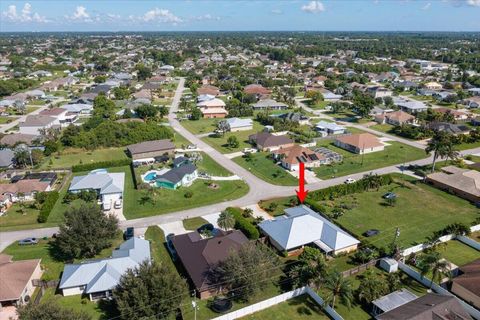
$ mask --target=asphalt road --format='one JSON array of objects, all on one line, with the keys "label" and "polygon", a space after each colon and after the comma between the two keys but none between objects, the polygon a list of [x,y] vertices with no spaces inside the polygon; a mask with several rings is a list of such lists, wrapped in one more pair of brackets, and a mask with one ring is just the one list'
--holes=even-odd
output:
[{"label": "asphalt road", "polygon": [[[211,205],[154,216],[123,221],[119,224],[122,229],[131,226],[139,228],[151,226],[219,212],[230,206],[234,206],[245,207],[250,205],[257,204],[260,200],[295,195],[295,187],[279,186],[270,184],[260,179],[219,152],[207,144],[199,138],[184,128],[176,118],[176,114],[184,87],[184,79],[182,78],[179,83],[169,113],[169,120],[172,128],[191,142],[196,145],[224,167],[240,177],[249,185],[249,192],[244,196],[238,199],[230,201],[217,203]],[[0,233],[0,252],[10,244],[26,237],[40,237],[49,236],[58,231],[58,228],[42,228],[28,230],[5,232]],[[347,176],[330,179],[307,185],[306,189],[313,191],[344,183]],[[348,178],[359,179],[368,173],[384,174],[396,172],[401,172],[401,165],[396,165],[348,175]],[[406,163],[406,165],[413,164],[423,165],[431,163],[432,156],[420,160]],[[480,148],[462,151],[463,155],[480,153]],[[393,140],[404,142],[403,139],[393,136]],[[387,136],[386,134],[376,131],[373,133],[383,136]],[[360,129],[365,130],[364,126]]]}]

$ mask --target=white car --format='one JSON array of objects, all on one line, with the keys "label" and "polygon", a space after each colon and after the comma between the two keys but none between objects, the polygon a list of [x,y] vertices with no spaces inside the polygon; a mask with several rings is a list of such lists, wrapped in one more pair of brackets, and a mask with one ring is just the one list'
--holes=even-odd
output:
[{"label": "white car", "polygon": [[356,180],[351,178],[347,178],[344,183],[347,184],[351,184],[356,182]]},{"label": "white car", "polygon": [[121,209],[122,207],[122,200],[119,199],[115,201],[114,204],[114,208],[117,209]]},{"label": "white car", "polygon": [[111,204],[110,202],[106,202],[102,204],[103,211],[110,211],[111,209]]},{"label": "white car", "polygon": [[243,153],[256,153],[257,151],[257,149],[253,148],[244,148],[243,151]]}]

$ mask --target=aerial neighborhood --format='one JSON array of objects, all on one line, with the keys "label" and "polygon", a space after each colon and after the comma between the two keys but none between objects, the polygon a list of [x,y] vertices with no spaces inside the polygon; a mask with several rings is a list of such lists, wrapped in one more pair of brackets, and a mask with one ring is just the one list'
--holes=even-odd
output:
[{"label": "aerial neighborhood", "polygon": [[[364,319],[401,320],[480,319],[480,38],[478,33],[306,33],[286,32],[208,33],[115,33],[0,34],[0,320],[7,319]],[[161,10],[151,14],[171,15]]]}]

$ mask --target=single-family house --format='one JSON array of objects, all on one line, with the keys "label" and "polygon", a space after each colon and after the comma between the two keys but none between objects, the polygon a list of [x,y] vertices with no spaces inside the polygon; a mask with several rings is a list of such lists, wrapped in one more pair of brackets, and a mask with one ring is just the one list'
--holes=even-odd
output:
[{"label": "single-family house", "polygon": [[382,86],[375,86],[371,87],[368,87],[367,89],[367,93],[371,95],[374,98],[381,98],[388,97],[392,96],[393,92],[394,91],[389,90],[389,89]]},{"label": "single-family house", "polygon": [[460,168],[453,166],[442,167],[441,172],[430,173],[426,178],[426,182],[440,189],[456,195],[460,197],[476,203],[480,202],[480,173],[479,171]]},{"label": "single-family house", "polygon": [[460,102],[468,108],[472,108],[471,109],[475,108],[479,108],[480,106],[480,95],[476,96],[473,96],[465,99]]},{"label": "single-family house", "polygon": [[80,103],[73,103],[71,104],[67,104],[62,106],[62,108],[67,110],[67,112],[71,114],[82,115],[90,115],[93,111],[93,106],[92,104]]},{"label": "single-family house", "polygon": [[0,140],[0,145],[4,146],[13,147],[17,145],[22,143],[28,145],[26,146],[31,146],[35,144],[35,141],[38,141],[41,137],[36,135],[17,133],[10,133],[12,134],[7,134],[3,136]]},{"label": "single-family house", "polygon": [[141,263],[145,261],[150,261],[150,245],[149,241],[135,237],[133,237],[121,244],[119,248],[113,251],[111,258],[87,261],[75,264],[66,264],[60,280],[59,288],[64,296],[68,296],[82,294],[87,294],[90,300],[95,300],[112,297],[112,291],[118,284],[121,277],[127,270],[135,268]]},{"label": "single-family house", "polygon": [[258,149],[262,151],[267,151],[271,152],[282,148],[290,147],[294,145],[294,141],[286,136],[284,135],[275,135],[268,132],[258,132],[260,133],[253,134],[249,136],[249,141],[253,144],[255,144]]},{"label": "single-family house", "polygon": [[39,115],[44,116],[50,116],[56,118],[61,127],[65,127],[73,123],[77,120],[77,115],[68,112],[68,110],[64,108],[53,108],[51,109],[47,109],[40,112]]},{"label": "single-family house", "polygon": [[295,254],[302,250],[305,245],[312,244],[317,246],[326,253],[335,254],[352,252],[356,250],[360,242],[348,233],[305,205],[285,209],[285,215],[276,218],[272,220],[267,220],[262,222],[258,225],[263,234],[267,237],[270,243],[281,252],[287,251],[291,254]]},{"label": "single-family house", "polygon": [[452,279],[451,293],[452,292],[463,300],[474,306],[475,308],[480,309],[480,258],[469,263],[459,267],[459,273],[460,275]]},{"label": "single-family house", "polygon": [[174,154],[175,146],[173,142],[167,139],[147,141],[127,146],[127,150],[132,159],[133,164],[142,163],[152,163],[156,162],[156,158],[161,157],[165,155],[171,156]]},{"label": "single-family house", "polygon": [[270,99],[264,99],[252,104],[252,108],[255,110],[284,110],[288,109],[288,105],[284,103],[275,101],[276,100]]},{"label": "single-family house", "polygon": [[83,190],[92,190],[96,191],[98,196],[104,207],[109,207],[108,204],[112,205],[115,201],[123,199],[125,173],[122,172],[118,173],[108,173],[104,168],[92,171],[86,175],[73,177],[68,192],[77,193]]},{"label": "single-family house", "polygon": [[462,124],[456,124],[445,122],[432,122],[427,125],[429,129],[436,131],[448,132],[449,133],[455,135],[468,133],[471,129],[467,126]]},{"label": "single-family house", "polygon": [[254,129],[253,128],[253,119],[229,118],[225,120],[228,126],[230,132],[245,131]]},{"label": "single-family house", "polygon": [[355,134],[337,137],[334,143],[337,146],[348,151],[359,154],[363,154],[375,152],[379,151],[383,151],[385,145],[375,135],[368,133],[358,133],[360,134]]},{"label": "single-family house", "polygon": [[44,192],[51,191],[51,184],[47,181],[42,181],[38,179],[22,179],[14,183],[8,183],[0,184],[0,195],[7,198],[10,203],[15,203],[19,201],[31,201],[35,200],[35,194],[39,192]]},{"label": "single-family house", "polygon": [[405,111],[411,114],[415,114],[415,113],[427,111],[428,107],[425,103],[421,102],[422,101],[407,100],[400,98],[394,97],[393,100],[394,104],[398,106],[401,110]]},{"label": "single-family house", "polygon": [[304,163],[306,168],[317,167],[323,164],[328,164],[328,159],[321,154],[299,145],[294,145],[290,147],[283,148],[273,151],[274,158],[280,161],[282,166],[286,169],[292,171],[299,171],[299,163]]},{"label": "single-family house", "polygon": [[439,113],[452,115],[454,120],[457,121],[462,121],[460,122],[466,121],[469,119],[469,115],[465,112],[460,111],[448,108],[445,108],[441,107],[443,108],[438,108],[434,109],[435,112],[439,112]]},{"label": "single-family house", "polygon": [[415,121],[415,116],[412,115],[406,112],[399,110],[400,111],[387,112],[380,114],[375,115],[375,121],[380,124],[388,124],[396,126],[406,124],[413,124]]},{"label": "single-family house", "polygon": [[287,112],[289,113],[285,113],[278,115],[270,115],[273,117],[277,117],[281,119],[293,122],[296,122],[301,125],[308,125],[309,123],[309,118],[303,114],[298,112]]},{"label": "single-family house", "polygon": [[391,310],[376,316],[376,320],[438,320],[442,319],[473,320],[460,303],[456,297],[449,295],[442,295],[434,293],[427,293],[426,295],[401,305]]},{"label": "single-family house", "polygon": [[423,87],[430,90],[442,90],[443,86],[440,83],[436,82],[428,82],[424,84]]},{"label": "single-family house", "polygon": [[212,85],[206,84],[197,89],[197,94],[200,95],[210,95],[215,97],[219,95],[220,93],[220,91],[218,87]]},{"label": "single-family house", "polygon": [[160,175],[155,176],[154,182],[156,187],[171,189],[176,189],[182,186],[186,187],[191,185],[198,177],[197,167],[193,164],[189,162],[183,163],[185,164],[175,166],[168,171]]},{"label": "single-family house", "polygon": [[346,128],[333,122],[329,122],[322,120],[316,124],[315,129],[320,132],[325,133],[325,135],[332,135],[343,134],[346,132]]},{"label": "single-family house", "polygon": [[258,98],[256,99],[263,98],[267,98],[270,96],[271,92],[272,91],[268,89],[259,84],[252,84],[245,86],[243,92],[248,95],[254,95]]},{"label": "single-family house", "polygon": [[206,299],[217,293],[216,283],[209,276],[210,271],[216,267],[221,262],[228,258],[231,253],[238,250],[249,241],[242,232],[234,229],[232,232],[226,233],[219,231],[217,235],[211,238],[204,238],[197,232],[191,232],[173,237],[172,242],[179,259],[184,267],[196,290],[197,295],[202,299]]},{"label": "single-family house", "polygon": [[226,105],[224,101],[220,99],[216,98],[214,98],[214,99],[202,101],[202,102],[197,103],[197,107],[199,107],[202,114],[204,118],[224,118],[228,115],[228,111],[225,108]]},{"label": "single-family house", "polygon": [[42,131],[47,129],[54,128],[60,128],[60,123],[58,118],[53,116],[45,115],[31,115],[26,117],[25,121],[19,123],[19,132],[23,134],[38,135],[42,135]]},{"label": "single-family house", "polygon": [[40,264],[42,259],[23,260],[13,261],[11,256],[4,254],[0,254],[0,312],[2,307],[13,306],[19,306],[24,304],[30,302],[35,289],[33,281],[36,280],[40,280],[43,273]]}]

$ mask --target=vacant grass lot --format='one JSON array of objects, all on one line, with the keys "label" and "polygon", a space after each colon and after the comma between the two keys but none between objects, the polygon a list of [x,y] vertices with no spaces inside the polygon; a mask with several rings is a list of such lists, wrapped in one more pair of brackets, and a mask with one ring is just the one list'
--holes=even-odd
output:
[{"label": "vacant grass lot", "polygon": [[212,132],[215,130],[217,122],[221,120],[217,119],[207,119],[201,118],[203,119],[195,120],[186,120],[181,122],[181,125],[194,134],[200,134]]},{"label": "vacant grass lot", "polygon": [[34,208],[31,203],[26,203],[22,211],[20,204],[17,203],[10,207],[7,212],[0,217],[0,230],[3,231],[20,229],[37,228],[41,226],[37,221],[39,210]]},{"label": "vacant grass lot", "polygon": [[[399,244],[405,248],[425,241],[426,237],[452,223],[457,222],[469,225],[480,215],[478,210],[469,202],[412,179],[412,183],[405,180],[404,186],[398,183],[382,187],[377,191],[365,192],[338,198],[333,201],[323,203],[330,209],[337,205],[345,205],[353,209],[345,211],[344,215],[337,219],[336,222],[357,236],[361,240],[365,240],[378,247],[386,246],[392,243],[396,228],[400,228]],[[397,194],[397,200],[394,206],[388,206],[381,196],[391,190]],[[369,229],[379,229],[381,234],[367,239],[361,235]],[[403,180],[398,178],[399,182]]]},{"label": "vacant grass lot", "polygon": [[274,161],[268,157],[269,153],[264,152],[253,153],[250,161],[243,157],[237,157],[232,160],[235,162],[245,168],[258,177],[270,183],[277,185],[282,185],[293,186],[298,184],[297,180],[280,166],[274,163]]},{"label": "vacant grass lot", "polygon": [[[222,136],[217,136],[213,135],[203,138],[203,140],[216,149],[222,153],[231,153],[243,150],[245,148],[252,147],[248,140],[249,136],[258,132],[264,129],[262,125],[255,121],[253,125],[253,129],[244,131],[234,132],[229,132]],[[232,148],[227,145],[228,138],[232,136],[236,136],[239,143],[239,146],[235,148]]]},{"label": "vacant grass lot", "polygon": [[445,248],[442,247],[439,251],[443,258],[449,261],[458,266],[462,266],[475,260],[480,258],[480,252],[473,248],[457,240],[452,240],[447,242]]},{"label": "vacant grass lot", "polygon": [[85,164],[89,163],[116,160],[126,159],[127,157],[125,152],[125,148],[108,148],[104,149],[99,149],[92,151],[88,151],[81,149],[67,149],[63,151],[58,155],[56,153],[51,156],[46,158],[44,162],[41,166],[40,169],[65,168],[69,168],[74,165]]},{"label": "vacant grass lot", "polygon": [[317,146],[327,147],[331,150],[342,154],[344,158],[342,163],[323,166],[313,169],[319,178],[326,179],[375,169],[392,165],[399,164],[420,159],[427,157],[425,151],[417,148],[413,147],[394,141],[388,141],[389,146],[385,146],[385,150],[363,155],[355,154],[337,147],[333,143],[331,140],[322,140],[317,143]]},{"label": "vacant grass lot", "polygon": [[276,305],[269,308],[244,317],[239,319],[250,320],[284,320],[317,319],[330,319],[322,310],[321,306],[316,303],[309,295],[303,295],[298,297],[290,299],[282,303]]}]

